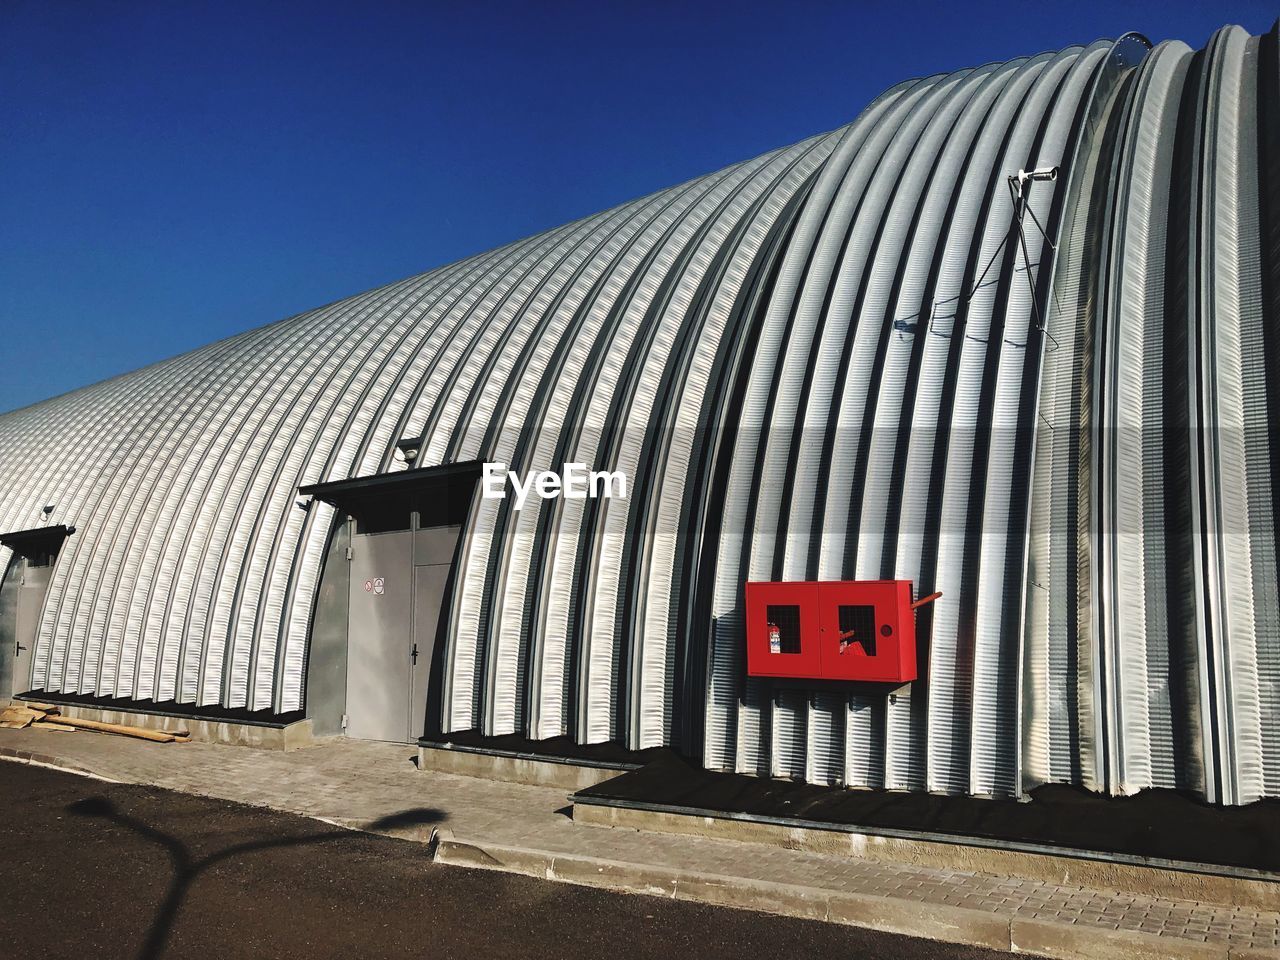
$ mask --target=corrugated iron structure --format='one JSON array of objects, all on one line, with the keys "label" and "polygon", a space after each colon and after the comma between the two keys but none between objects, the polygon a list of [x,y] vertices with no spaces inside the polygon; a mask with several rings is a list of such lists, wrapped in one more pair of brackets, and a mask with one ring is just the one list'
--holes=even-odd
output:
[{"label": "corrugated iron structure", "polygon": [[[1280,183],[1280,75],[1276,29],[1262,38],[1224,27],[1203,50],[1127,37],[895,85],[847,126],[592,217],[0,417],[0,531],[36,526],[46,503],[77,530],[57,555],[26,689],[285,712],[305,709],[308,644],[329,541],[342,518],[323,502],[299,502],[299,486],[406,469],[395,444],[417,440],[415,469],[485,459],[524,473],[578,461],[631,478],[626,500],[472,500],[456,559],[439,698],[430,705],[444,730],[681,748],[713,768],[855,786],[1008,796],[1045,782],[1080,783],[1109,793],[1178,786],[1227,804],[1280,795],[1280,614],[1276,554],[1280,397]],[[944,597],[919,615],[920,679],[895,689],[780,686],[743,675],[744,581],[903,578]],[[1051,165],[1059,176],[1012,191],[1010,175]]]},{"label": "corrugated iron structure", "polygon": [[1199,52],[1177,42],[1164,43],[1118,79],[1107,101],[1095,103],[1096,122],[1074,172],[1072,214],[1060,249],[1052,326],[1062,349],[1046,353],[1040,407],[1049,424],[1037,434],[1024,657],[1024,777],[1028,783],[1066,780],[1117,793],[1154,786],[1185,788],[1231,804],[1280,794],[1280,634],[1276,558],[1277,384],[1280,259],[1280,182],[1268,174],[1280,169],[1280,70],[1275,29],[1261,38],[1227,27]]}]

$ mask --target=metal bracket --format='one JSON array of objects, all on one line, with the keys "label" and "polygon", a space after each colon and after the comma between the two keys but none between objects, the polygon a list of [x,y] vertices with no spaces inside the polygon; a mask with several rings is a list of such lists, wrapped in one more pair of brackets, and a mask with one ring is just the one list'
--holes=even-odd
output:
[{"label": "metal bracket", "polygon": [[[1024,226],[1025,216],[1029,214],[1049,248],[1056,251],[1056,245],[1041,222],[1027,202],[1030,184],[1039,181],[1051,182],[1057,179],[1059,169],[1055,166],[1037,168],[1031,171],[1021,170],[1006,177],[1013,210],[1009,230],[993,252],[978,278],[967,292],[963,292],[953,299],[957,302],[957,311],[961,304],[967,304],[984,284],[989,273],[997,258],[1010,242],[1015,230],[1031,295],[1031,307],[1034,329],[1048,339],[1056,350],[1058,342],[1047,329],[1047,318],[1042,316],[1034,281],[1031,276],[1032,265],[1029,258]],[[935,334],[934,326],[940,302],[934,300],[929,309],[928,328],[929,334]],[[976,342],[987,342],[981,338],[970,337],[966,332],[965,337]],[[1012,344],[1017,347],[1026,344]]]}]

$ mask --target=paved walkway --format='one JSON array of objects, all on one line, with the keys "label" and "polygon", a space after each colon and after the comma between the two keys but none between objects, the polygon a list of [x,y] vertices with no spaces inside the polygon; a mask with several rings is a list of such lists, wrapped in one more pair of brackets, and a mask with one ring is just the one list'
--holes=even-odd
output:
[{"label": "paved walkway", "polygon": [[416,771],[413,747],[338,739],[289,753],[201,743],[160,744],[95,734],[0,729],[0,755],[28,756],[124,782],[141,783],[312,816],[359,828],[379,820],[378,831],[411,839],[427,840],[426,808],[444,815],[447,860],[580,882],[753,907],[848,922],[883,929],[1062,957],[1149,956],[1280,958],[1280,912],[1115,893],[1047,882],[872,862],[753,844],[585,825],[570,820],[568,799],[562,790]]}]

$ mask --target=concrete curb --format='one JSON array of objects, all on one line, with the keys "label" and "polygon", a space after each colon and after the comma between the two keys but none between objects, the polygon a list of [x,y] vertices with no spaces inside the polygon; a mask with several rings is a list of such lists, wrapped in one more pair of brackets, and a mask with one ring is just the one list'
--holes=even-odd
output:
[{"label": "concrete curb", "polygon": [[847,894],[832,890],[715,875],[669,867],[631,863],[481,843],[455,838],[449,830],[436,830],[433,860],[442,864],[500,871],[624,892],[672,898],[786,916],[841,923],[882,932],[1065,960],[1279,960],[1280,951],[1232,948],[1225,943],[1212,943],[1062,922],[1016,918],[1010,915],[887,897]]},{"label": "concrete curb", "polygon": [[0,759],[7,759],[25,763],[37,764],[80,775],[92,777],[96,779],[115,781],[90,769],[47,754],[7,747],[0,747]]}]

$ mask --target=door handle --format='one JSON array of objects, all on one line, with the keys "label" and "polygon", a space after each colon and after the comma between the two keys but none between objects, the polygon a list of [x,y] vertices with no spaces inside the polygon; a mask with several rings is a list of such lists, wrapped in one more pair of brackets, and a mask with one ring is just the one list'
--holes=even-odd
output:
[{"label": "door handle", "polygon": [[416,642],[413,645],[411,653],[411,658],[412,664],[416,665],[418,657],[418,648]]}]

